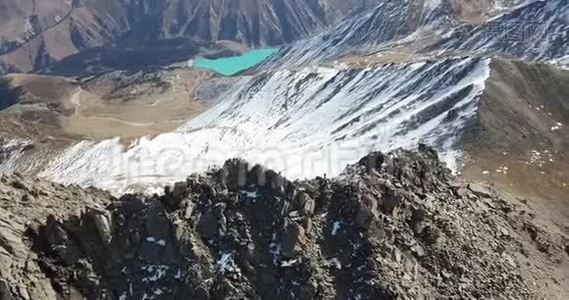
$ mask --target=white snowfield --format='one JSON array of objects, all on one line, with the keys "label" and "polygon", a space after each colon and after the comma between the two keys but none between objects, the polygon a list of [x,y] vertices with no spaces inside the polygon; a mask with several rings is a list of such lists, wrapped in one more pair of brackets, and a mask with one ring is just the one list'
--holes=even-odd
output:
[{"label": "white snowfield", "polygon": [[386,151],[399,147],[415,147],[419,141],[435,145],[449,165],[454,167],[460,154],[458,140],[468,121],[476,117],[477,104],[490,72],[488,59],[462,58],[352,70],[342,70],[327,68],[307,68],[296,71],[263,72],[256,76],[243,78],[208,111],[187,123],[175,132],[160,135],[152,139],[143,137],[126,148],[115,139],[98,142],[82,142],[72,147],[51,163],[40,175],[51,180],[107,189],[117,194],[138,190],[151,191],[184,179],[191,173],[204,171],[213,165],[220,165],[229,158],[238,157],[278,170],[291,179],[311,177],[318,175],[336,176],[346,166],[374,149]]}]

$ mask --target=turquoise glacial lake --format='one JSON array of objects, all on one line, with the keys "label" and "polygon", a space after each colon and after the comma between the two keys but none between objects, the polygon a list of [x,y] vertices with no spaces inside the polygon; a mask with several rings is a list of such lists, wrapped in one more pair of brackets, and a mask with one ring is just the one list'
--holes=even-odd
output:
[{"label": "turquoise glacial lake", "polygon": [[200,69],[207,69],[222,75],[229,76],[235,75],[259,64],[279,50],[278,48],[267,48],[263,49],[253,50],[238,56],[227,57],[223,58],[213,59],[202,58],[196,59],[193,66]]}]

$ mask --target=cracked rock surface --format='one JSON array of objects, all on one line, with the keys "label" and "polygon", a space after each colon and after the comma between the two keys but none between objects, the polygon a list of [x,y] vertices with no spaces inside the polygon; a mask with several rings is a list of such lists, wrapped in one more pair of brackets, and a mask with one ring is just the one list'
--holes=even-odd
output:
[{"label": "cracked rock surface", "polygon": [[274,171],[236,159],[228,160],[223,167],[201,175],[191,175],[187,180],[166,188],[163,196],[125,195],[118,199],[103,191],[64,186],[16,175],[2,178],[0,184],[0,299],[388,299],[397,298],[553,298],[566,295],[569,240],[563,229],[541,220],[526,203],[488,187],[462,181],[451,174],[431,148],[421,146],[414,152],[399,150],[388,154],[372,153],[347,168],[342,176],[291,182]]}]

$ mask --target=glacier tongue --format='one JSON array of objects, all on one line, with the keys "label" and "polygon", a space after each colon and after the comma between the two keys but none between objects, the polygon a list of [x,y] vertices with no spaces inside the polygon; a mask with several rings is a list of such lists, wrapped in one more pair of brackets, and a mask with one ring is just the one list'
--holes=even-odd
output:
[{"label": "glacier tongue", "polygon": [[338,174],[345,166],[372,150],[388,150],[398,147],[414,147],[419,140],[436,145],[452,168],[460,150],[458,141],[465,126],[476,114],[478,101],[489,73],[489,59],[462,58],[359,69],[340,70],[328,68],[307,68],[296,71],[263,72],[256,76],[243,78],[231,91],[223,95],[213,108],[187,123],[175,132],[137,140],[126,149],[117,139],[94,142],[82,142],[67,150],[44,170],[40,175],[59,182],[99,187],[119,193],[162,186],[184,178],[190,173],[203,171],[214,164],[221,164],[229,157],[239,157],[281,171],[290,178],[301,178],[327,174],[331,176]]}]

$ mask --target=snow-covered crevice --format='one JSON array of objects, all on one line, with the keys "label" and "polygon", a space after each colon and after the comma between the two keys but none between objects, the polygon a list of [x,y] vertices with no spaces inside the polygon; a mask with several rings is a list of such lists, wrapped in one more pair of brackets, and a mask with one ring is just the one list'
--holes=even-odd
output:
[{"label": "snow-covered crevice", "polygon": [[307,68],[296,71],[265,72],[253,77],[247,77],[236,83],[234,88],[222,95],[215,106],[172,133],[162,134],[152,139],[143,138],[136,141],[126,149],[116,139],[99,142],[82,142],[69,149],[52,163],[41,175],[59,182],[92,185],[120,193],[139,187],[147,188],[168,184],[184,178],[190,173],[203,171],[213,164],[221,164],[230,157],[239,157],[281,171],[289,178],[303,178],[326,174],[333,176],[339,173],[346,165],[373,150],[388,150],[400,147],[415,147],[419,140],[436,145],[452,168],[460,149],[457,143],[465,124],[476,115],[478,98],[483,93],[485,81],[489,75],[489,60],[469,58],[385,66],[372,68],[342,70],[327,68]]}]

